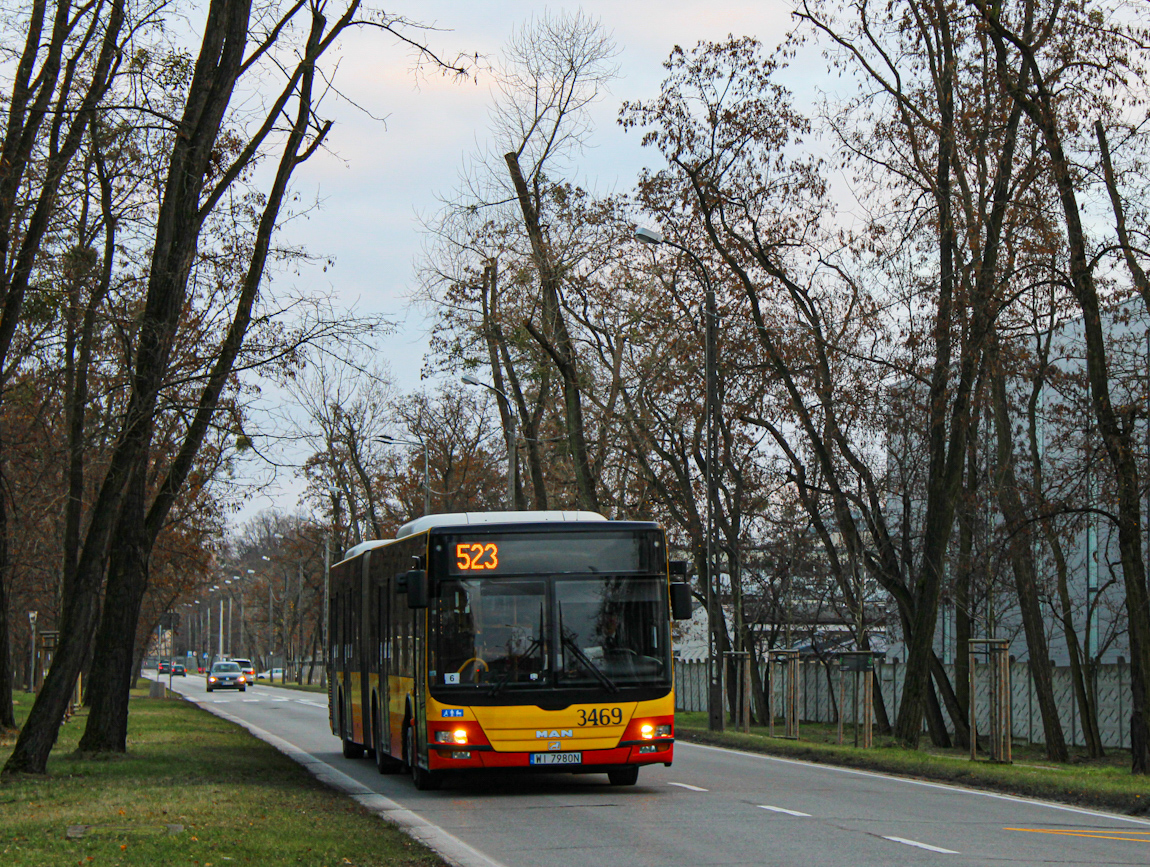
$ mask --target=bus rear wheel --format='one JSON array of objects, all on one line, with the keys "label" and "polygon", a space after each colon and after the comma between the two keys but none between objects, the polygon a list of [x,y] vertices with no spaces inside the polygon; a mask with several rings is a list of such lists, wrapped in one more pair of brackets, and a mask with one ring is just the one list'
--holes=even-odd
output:
[{"label": "bus rear wheel", "polygon": [[344,737],[342,744],[342,754],[345,758],[352,759],[358,759],[363,757],[364,753],[364,747]]},{"label": "bus rear wheel", "polygon": [[638,765],[634,765],[608,771],[608,775],[610,783],[617,786],[634,785],[637,781],[639,769]]}]

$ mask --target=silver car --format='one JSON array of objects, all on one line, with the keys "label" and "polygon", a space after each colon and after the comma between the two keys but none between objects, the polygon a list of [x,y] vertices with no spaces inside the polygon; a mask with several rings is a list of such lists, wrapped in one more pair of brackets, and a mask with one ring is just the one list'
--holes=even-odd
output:
[{"label": "silver car", "polygon": [[237,689],[242,692],[246,691],[247,679],[236,662],[227,661],[214,663],[207,678],[206,691],[210,693],[215,689]]}]

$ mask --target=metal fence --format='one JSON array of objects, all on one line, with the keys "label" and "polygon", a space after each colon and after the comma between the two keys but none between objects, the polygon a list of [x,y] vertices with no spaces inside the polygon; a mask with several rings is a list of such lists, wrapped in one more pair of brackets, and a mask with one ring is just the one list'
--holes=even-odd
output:
[{"label": "metal fence", "polygon": [[[1095,670],[1092,685],[1098,711],[1099,729],[1104,746],[1128,748],[1130,744],[1129,727],[1131,692],[1129,664],[1111,663],[1098,666]],[[840,674],[837,663],[806,659],[799,662],[798,705],[802,722],[836,723]],[[1038,743],[1045,741],[1042,723],[1029,662],[1013,662],[1011,666],[1011,713],[1013,738]],[[677,660],[675,665],[676,709],[686,711],[707,711],[707,662]],[[1084,745],[1077,700],[1068,667],[1054,667],[1052,671],[1052,682],[1064,735],[1070,745]],[[893,723],[901,697],[905,665],[893,662],[876,661],[875,670],[881,695]],[[975,706],[979,731],[986,731],[989,721],[987,665],[980,663],[976,666]],[[854,723],[854,677],[848,674],[845,686],[844,722]],[[947,673],[954,683],[954,666],[946,664]],[[761,663],[761,676],[767,678],[767,664]],[[944,706],[943,713],[952,731],[953,725]]]}]

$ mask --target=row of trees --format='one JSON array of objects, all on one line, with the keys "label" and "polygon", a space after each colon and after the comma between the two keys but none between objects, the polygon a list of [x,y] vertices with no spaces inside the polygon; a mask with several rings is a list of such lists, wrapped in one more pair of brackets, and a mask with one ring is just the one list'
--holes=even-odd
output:
[{"label": "row of trees", "polygon": [[[289,375],[306,348],[326,338],[353,352],[382,322],[335,314],[326,298],[269,290],[265,275],[307,254],[276,243],[276,227],[298,207],[291,191],[292,174],[326,144],[333,123],[324,116],[335,64],[327,59],[348,27],[373,27],[420,49],[409,22],[350,2],[211,0],[197,22],[199,44],[191,49],[178,42],[177,11],[168,0],[36,0],[4,8],[5,123],[0,136],[0,649],[0,725],[12,726],[11,603],[41,611],[40,625],[59,630],[52,664],[4,771],[42,773],[79,673],[84,668],[88,713],[82,752],[124,751],[128,692],[152,618],[196,590],[222,537],[227,502],[220,492],[241,436],[252,370]],[[460,75],[424,48],[419,60]]]},{"label": "row of trees", "polygon": [[[623,104],[618,121],[639,134],[659,159],[628,195],[598,196],[572,180],[592,104],[613,72],[614,47],[599,26],[582,15],[548,15],[528,25],[509,43],[499,74],[488,154],[479,154],[433,223],[422,298],[437,312],[433,369],[481,369],[510,398],[521,440],[520,506],[586,508],[665,521],[693,558],[703,598],[720,572],[737,611],[732,634],[716,622],[719,646],[756,651],[755,628],[739,601],[792,559],[786,540],[818,545],[817,562],[851,621],[864,623],[870,587],[881,588],[907,649],[905,693],[892,729],[904,744],[915,745],[924,722],[935,742],[949,742],[944,707],[960,743],[966,741],[965,642],[1006,606],[1016,611],[1029,653],[1051,759],[1067,758],[1048,674],[1052,628],[1068,647],[1087,730],[1089,663],[1081,634],[1084,605],[1074,577],[1088,568],[1074,548],[1088,514],[1112,527],[1133,683],[1133,768],[1145,773],[1150,621],[1140,528],[1146,469],[1135,440],[1147,417],[1144,367],[1129,364],[1130,316],[1144,323],[1150,298],[1145,276],[1145,68],[1147,37],[1131,10],[1102,3],[948,4],[905,0],[892,4],[812,2],[799,5],[794,33],[774,54],[749,37],[673,50],[658,97]],[[713,517],[720,542],[715,562],[706,557],[705,313],[699,304],[709,290],[715,294],[719,336]],[[787,58],[820,45],[849,92],[801,109],[785,86]],[[954,609],[960,672],[952,683],[936,649],[941,607]],[[667,242],[652,251],[633,242],[635,225],[661,225]]]}]

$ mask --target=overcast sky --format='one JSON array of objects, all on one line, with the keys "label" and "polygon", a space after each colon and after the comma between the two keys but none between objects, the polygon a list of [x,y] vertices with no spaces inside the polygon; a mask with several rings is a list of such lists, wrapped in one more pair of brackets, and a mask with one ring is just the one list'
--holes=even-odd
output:
[{"label": "overcast sky", "polygon": [[[414,76],[412,52],[387,34],[363,29],[343,41],[336,86],[364,112],[345,102],[327,106],[336,123],[329,139],[332,154],[317,154],[296,175],[296,189],[306,198],[320,198],[322,207],[288,227],[288,238],[304,244],[313,255],[334,258],[335,268],[277,277],[303,289],[332,289],[343,304],[367,313],[383,313],[402,322],[400,331],[386,346],[385,358],[398,387],[406,391],[417,390],[429,324],[407,307],[422,243],[419,216],[435,213],[438,195],[451,193],[466,157],[487,143],[491,78],[463,82],[434,75]],[[626,133],[615,123],[621,101],[656,96],[664,71],[661,64],[676,43],[688,48],[701,40],[720,40],[729,34],[757,36],[769,49],[778,43],[790,26],[790,4],[779,0],[709,3],[687,0],[557,3],[426,0],[389,5],[386,10],[441,29],[425,34],[427,43],[443,58],[476,53],[495,59],[512,30],[545,9],[581,10],[602,22],[617,44],[620,74],[596,108],[591,147],[574,160],[577,180],[597,193],[630,189],[641,166],[656,164],[657,154],[640,148],[637,132]],[[278,485],[252,500],[240,514],[240,520],[274,504],[283,510],[294,510],[299,488],[281,472]]]}]

